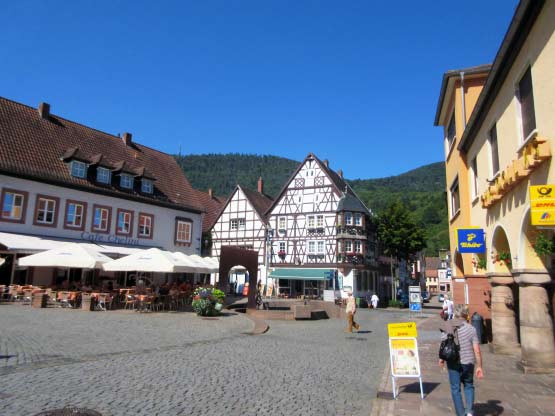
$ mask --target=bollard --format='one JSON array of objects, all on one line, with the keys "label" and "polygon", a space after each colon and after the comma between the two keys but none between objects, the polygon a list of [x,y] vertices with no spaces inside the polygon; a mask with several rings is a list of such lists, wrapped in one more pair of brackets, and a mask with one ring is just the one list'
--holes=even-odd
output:
[{"label": "bollard", "polygon": [[481,345],[483,342],[482,340],[483,318],[476,312],[473,313],[471,320],[471,324],[476,330],[478,339]]}]

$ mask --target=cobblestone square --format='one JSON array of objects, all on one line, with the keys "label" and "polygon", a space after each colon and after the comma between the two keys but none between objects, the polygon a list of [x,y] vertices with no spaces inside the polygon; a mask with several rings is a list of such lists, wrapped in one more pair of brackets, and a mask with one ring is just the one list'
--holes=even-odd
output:
[{"label": "cobblestone square", "polygon": [[264,335],[248,335],[254,324],[243,314],[229,314],[216,320],[202,319],[191,313],[164,313],[142,314],[126,311],[98,312],[94,313],[62,309],[38,309],[17,305],[0,305],[0,377],[0,415],[33,415],[45,410],[71,406],[93,409],[105,416],[118,415],[369,415],[387,357],[387,322],[406,319],[406,313],[361,311],[357,315],[362,327],[361,333],[344,334],[345,322],[334,319],[315,321],[270,321],[270,330]]}]

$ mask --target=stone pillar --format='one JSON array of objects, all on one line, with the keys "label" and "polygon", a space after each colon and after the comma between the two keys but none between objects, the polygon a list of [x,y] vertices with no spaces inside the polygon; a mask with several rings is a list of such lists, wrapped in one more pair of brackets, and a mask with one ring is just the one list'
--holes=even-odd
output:
[{"label": "stone pillar", "polygon": [[519,306],[522,358],[519,367],[525,372],[538,373],[555,372],[555,341],[553,327],[553,319],[549,312],[549,297],[545,285],[552,283],[550,275],[546,271],[524,270],[515,273],[515,280],[519,285]]},{"label": "stone pillar", "polygon": [[493,340],[491,344],[491,348],[494,353],[503,354],[515,354],[519,352],[519,347],[515,314],[515,306],[513,294],[511,286],[514,282],[512,275],[495,273],[497,274],[488,275],[492,289],[491,304],[492,332]]}]

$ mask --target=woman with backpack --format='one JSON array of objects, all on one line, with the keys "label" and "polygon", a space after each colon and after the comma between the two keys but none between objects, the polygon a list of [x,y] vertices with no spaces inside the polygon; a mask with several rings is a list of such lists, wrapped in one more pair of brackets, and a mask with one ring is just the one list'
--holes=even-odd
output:
[{"label": "woman with backpack", "polygon": [[[439,353],[439,364],[441,368],[445,368],[445,364],[447,364],[452,397],[457,416],[473,416],[474,390],[473,378],[475,374],[478,379],[483,378],[482,361],[480,346],[477,334],[476,329],[467,322],[468,314],[468,308],[464,305],[456,305],[454,312],[454,319],[445,322],[442,330],[442,341]],[[461,382],[464,387],[464,392],[466,407],[463,403],[461,392]]]}]

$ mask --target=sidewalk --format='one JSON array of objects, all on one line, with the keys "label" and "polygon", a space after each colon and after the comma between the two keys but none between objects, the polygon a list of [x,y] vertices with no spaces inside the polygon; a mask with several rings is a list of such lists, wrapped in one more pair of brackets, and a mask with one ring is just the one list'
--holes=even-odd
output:
[{"label": "sidewalk", "polygon": [[[517,357],[496,355],[490,352],[488,345],[481,345],[485,378],[479,380],[475,379],[475,397],[474,416],[493,415],[521,415],[525,416],[538,415],[555,415],[555,375],[525,375],[516,368]],[[399,386],[399,395],[395,401],[392,397],[392,386],[390,374],[390,365],[388,361],[376,398],[373,403],[372,416],[398,416],[422,414],[430,416],[454,415],[447,372],[440,369],[438,365],[439,331],[441,320],[437,315],[418,322],[418,336],[420,360],[425,399],[421,401],[418,379],[396,379]]]}]

